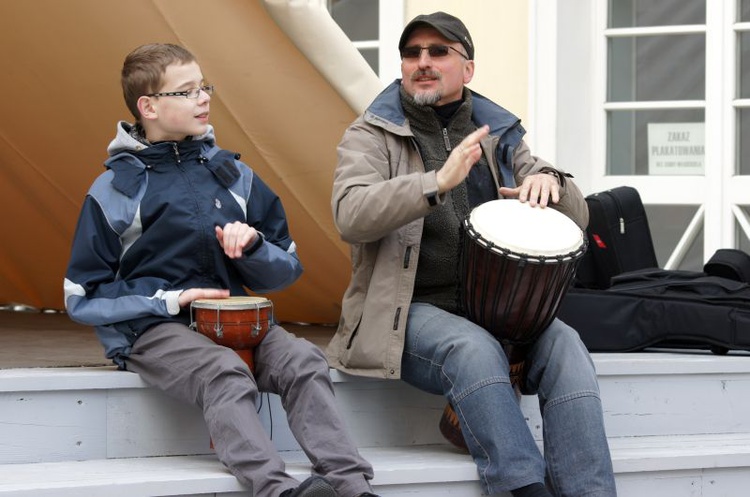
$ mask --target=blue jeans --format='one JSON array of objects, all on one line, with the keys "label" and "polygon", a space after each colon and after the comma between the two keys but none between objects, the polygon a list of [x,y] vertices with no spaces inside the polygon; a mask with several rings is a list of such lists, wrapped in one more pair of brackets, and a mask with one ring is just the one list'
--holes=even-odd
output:
[{"label": "blue jeans", "polygon": [[559,496],[580,497],[610,497],[616,495],[612,465],[604,425],[596,373],[589,354],[574,330],[556,319],[540,337],[527,356],[527,374],[524,393],[537,394],[543,421],[544,457],[540,452],[527,425],[509,376],[508,360],[499,342],[487,331],[465,319],[428,304],[411,304],[407,323],[405,351],[402,360],[402,379],[419,389],[446,397],[456,411],[465,440],[478,469],[484,492],[491,494],[512,490],[537,482],[544,482],[546,473],[553,491]]}]

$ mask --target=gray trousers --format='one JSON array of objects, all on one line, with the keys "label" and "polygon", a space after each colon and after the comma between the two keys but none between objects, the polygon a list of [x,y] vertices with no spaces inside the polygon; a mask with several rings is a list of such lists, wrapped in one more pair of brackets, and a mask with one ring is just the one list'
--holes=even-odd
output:
[{"label": "gray trousers", "polygon": [[372,468],[359,454],[338,411],[328,366],[323,353],[311,342],[296,337],[279,326],[271,328],[255,352],[255,376],[233,350],[216,344],[210,339],[177,322],[156,325],[137,340],[126,363],[127,369],[139,374],[147,384],[163,391],[170,396],[201,408],[218,458],[242,483],[252,488],[255,497],[277,496],[284,490],[295,487],[300,483],[285,472],[285,465],[260,421],[256,408],[261,391],[279,394],[291,431],[312,463],[314,472],[326,477],[342,497],[351,497],[371,490],[369,482],[373,475]]}]

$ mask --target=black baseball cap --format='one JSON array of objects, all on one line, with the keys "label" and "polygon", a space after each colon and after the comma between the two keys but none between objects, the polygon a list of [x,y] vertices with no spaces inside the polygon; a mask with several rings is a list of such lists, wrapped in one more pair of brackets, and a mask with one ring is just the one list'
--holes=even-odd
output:
[{"label": "black baseball cap", "polygon": [[474,60],[474,45],[468,30],[461,20],[451,15],[441,11],[429,14],[420,15],[411,20],[404,29],[400,38],[398,46],[399,50],[403,49],[412,31],[421,25],[426,25],[435,29],[449,40],[461,43],[465,49],[470,60]]}]

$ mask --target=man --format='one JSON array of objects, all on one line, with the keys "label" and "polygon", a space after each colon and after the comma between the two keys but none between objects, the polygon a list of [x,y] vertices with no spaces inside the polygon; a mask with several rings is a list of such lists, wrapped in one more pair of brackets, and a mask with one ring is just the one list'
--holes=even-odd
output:
[{"label": "man", "polygon": [[525,394],[538,394],[544,422],[544,457],[540,453],[523,417],[510,377],[508,360],[497,338],[462,316],[457,300],[460,223],[474,206],[500,197],[514,198],[538,208],[552,207],[571,217],[582,229],[588,222],[588,210],[579,189],[564,174],[531,154],[522,139],[524,132],[516,116],[465,87],[474,75],[474,43],[462,21],[443,12],[417,16],[405,28],[400,39],[402,79],[388,86],[346,131],[339,146],[332,198],[333,217],[343,239],[352,245],[353,275],[343,300],[341,323],[327,351],[330,364],[348,373],[404,380],[420,389],[445,396],[456,411],[465,442],[476,464],[485,494],[509,491],[516,497],[541,496],[614,496],[616,492],[594,365],[575,331],[557,319],[545,330],[526,357]]}]

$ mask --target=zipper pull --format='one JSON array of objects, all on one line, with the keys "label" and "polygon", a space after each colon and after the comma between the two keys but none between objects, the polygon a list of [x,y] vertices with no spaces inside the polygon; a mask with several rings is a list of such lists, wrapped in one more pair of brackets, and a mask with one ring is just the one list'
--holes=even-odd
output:
[{"label": "zipper pull", "polygon": [[448,135],[447,129],[443,127],[442,132],[447,153],[448,151],[449,153],[452,149]]},{"label": "zipper pull", "polygon": [[620,229],[620,234],[625,234],[625,225],[624,218],[620,217],[619,219]]},{"label": "zipper pull", "polygon": [[172,144],[176,159],[177,164],[181,164],[181,160],[180,155],[178,148],[178,146],[176,142],[173,142]]}]

